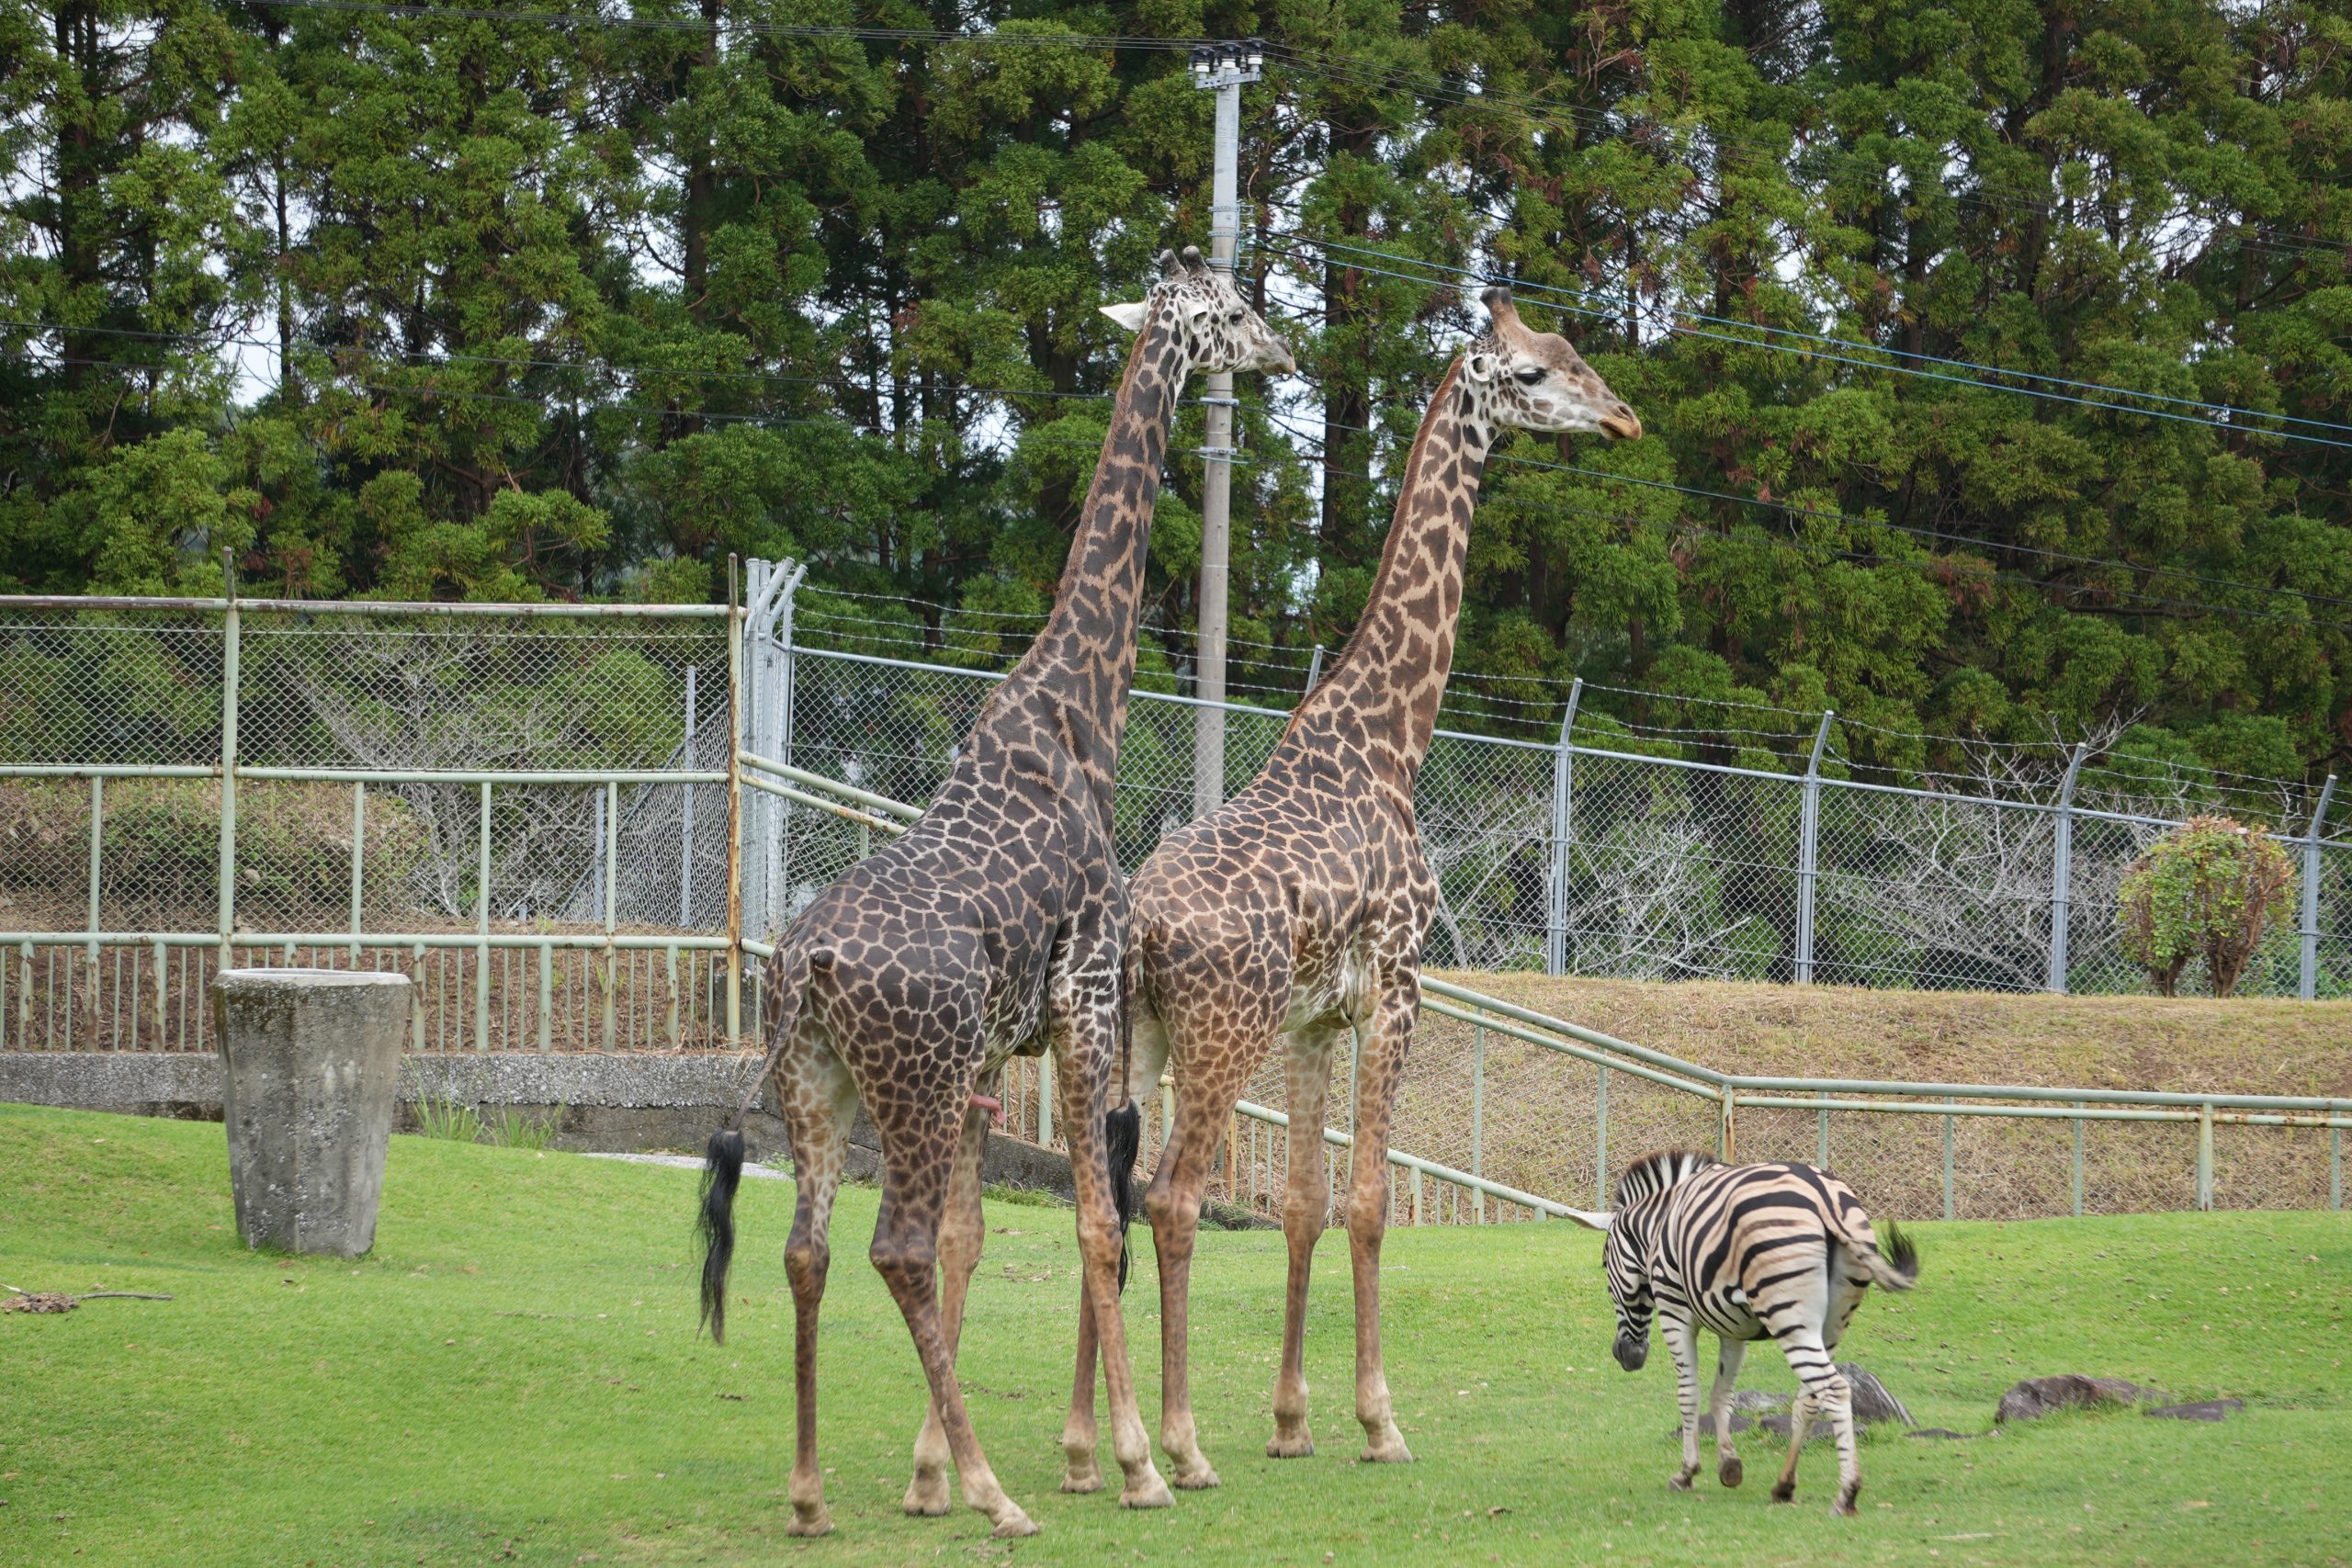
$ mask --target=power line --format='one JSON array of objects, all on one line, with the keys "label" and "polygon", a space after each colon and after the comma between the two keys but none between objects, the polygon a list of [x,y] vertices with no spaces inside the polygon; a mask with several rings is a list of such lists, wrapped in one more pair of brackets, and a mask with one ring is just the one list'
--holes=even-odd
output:
[{"label": "power line", "polygon": [[[928,28],[782,24],[729,17],[721,24],[720,30],[738,35],[874,41],[1123,49],[1183,53],[1212,39],[1072,33],[973,33]],[[534,11],[495,7],[388,3],[384,0],[254,0],[258,4],[282,9],[381,16],[408,19],[485,20],[551,27],[690,32],[710,31],[711,25],[699,16],[608,15],[563,11]]]},{"label": "power line", "polygon": [[[2052,582],[1996,569],[1977,574],[1985,580],[2062,594],[2105,593],[2155,606],[2245,617],[2297,626],[2352,633],[2352,623],[2271,614],[2249,608],[2156,595],[2124,588]],[[1933,558],[1917,559],[1815,544],[1761,532],[1756,538],[1781,550],[1828,556],[1866,565],[1932,570],[1946,563]],[[1671,528],[1671,523],[1551,502],[1551,511],[1647,529]],[[1498,460],[1533,468],[1590,473],[1540,460],[1500,453]],[[1326,466],[1323,471],[1377,483],[1368,473]],[[1319,445],[1319,437],[1291,426],[1275,415],[1273,420],[1296,437]],[[1721,543],[1740,543],[1735,536],[1707,534]],[[1749,502],[1770,507],[1777,503]],[[1857,519],[1867,525],[1883,525]]]},{"label": "power line", "polygon": [[[1429,85],[1406,83],[1407,68],[1275,44],[1269,47],[1280,65],[1350,85],[1403,91],[1441,103],[1515,110],[1531,123],[1611,138],[1646,129],[1659,137],[1690,135],[1656,116],[1552,102],[1481,87],[1473,91],[1445,86],[1435,72],[1416,72]],[[1859,149],[1805,145],[1801,135],[1792,134],[1787,151],[1777,141],[1729,133],[1709,124],[1700,129],[1720,153],[1744,152],[1778,166],[1785,157],[1794,164],[1807,157],[1851,163],[1873,177],[1883,177],[1887,164]],[[2046,213],[2060,198],[2056,193],[1980,181],[1973,191],[1955,192],[1937,185],[1938,193],[1960,206],[2036,214]],[[2277,231],[2235,224],[2240,245],[2290,255],[2324,255],[2342,262],[2352,249],[2344,243],[2280,237]]]},{"label": "power line", "polygon": [[[2009,386],[1911,366],[1880,364],[1843,355],[1806,350],[1668,321],[1666,330],[1682,335],[1929,380],[2233,432],[2242,434],[2352,450],[2352,441],[2340,441],[2293,431],[2257,429],[2164,410],[2145,409],[2026,387]],[[1339,265],[1430,287],[1451,287],[1454,277],[1487,283],[1499,281],[1492,274],[1330,240],[1302,231],[1294,234],[1268,236],[1259,248],[1303,264],[1315,260],[1287,248],[1285,241],[1300,242],[1320,250],[1328,265],[1334,252],[1377,258],[1443,275],[1433,278],[1340,259]],[[1550,308],[1604,321],[1618,320],[1619,311],[1554,301]],[[1541,284],[1513,284],[1514,291],[1576,298]],[[2148,395],[2115,389],[2122,396]],[[2256,418],[2283,417],[2252,413]]]}]

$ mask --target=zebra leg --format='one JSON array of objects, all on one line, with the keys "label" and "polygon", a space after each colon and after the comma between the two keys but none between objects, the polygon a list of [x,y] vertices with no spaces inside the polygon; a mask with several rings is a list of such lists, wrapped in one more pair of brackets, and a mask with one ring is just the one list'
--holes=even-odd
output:
[{"label": "zebra leg", "polygon": [[1732,1393],[1747,1346],[1745,1340],[1724,1338],[1720,1342],[1718,1370],[1709,1398],[1709,1407],[1716,1436],[1719,1462],[1719,1480],[1724,1487],[1739,1487],[1744,1478],[1743,1466],[1735,1450],[1729,1425]]},{"label": "zebra leg", "polygon": [[1814,1407],[1814,1399],[1809,1391],[1801,1391],[1792,1403],[1790,1410],[1791,1432],[1790,1447],[1782,1470],[1770,1493],[1771,1500],[1778,1504],[1792,1501],[1799,1461]]},{"label": "zebra leg", "polygon": [[1858,1512],[1855,1502],[1860,1484],[1855,1432],[1852,1416],[1850,1384],[1833,1369],[1829,1378],[1815,1398],[1815,1405],[1833,1421],[1839,1461],[1840,1486],[1830,1511],[1837,1516],[1852,1516]]},{"label": "zebra leg", "polygon": [[1676,1372],[1678,1397],[1681,1421],[1682,1463],[1668,1483],[1675,1490],[1688,1491],[1700,1466],[1697,1433],[1697,1331],[1690,1322],[1660,1313],[1659,1328],[1671,1352]]}]

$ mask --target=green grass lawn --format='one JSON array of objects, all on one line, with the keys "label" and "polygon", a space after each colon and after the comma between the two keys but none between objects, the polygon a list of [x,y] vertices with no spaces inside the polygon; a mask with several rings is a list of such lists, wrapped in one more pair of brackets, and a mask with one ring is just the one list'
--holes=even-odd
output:
[{"label": "green grass lawn", "polygon": [[[96,1301],[61,1316],[0,1315],[0,1563],[911,1562],[936,1560],[1528,1562],[2310,1563],[2343,1562],[2352,1450],[2352,1216],[2255,1213],[1917,1226],[1926,1271],[1915,1295],[1870,1301],[1844,1349],[1882,1375],[1924,1424],[1983,1432],[2005,1386],[2028,1374],[2080,1371],[2129,1378],[2184,1397],[2241,1396],[2247,1413],[2219,1426],[2079,1413],[1969,1442],[1867,1438],[1860,1518],[1833,1520],[1834,1451],[1809,1450],[1795,1508],[1767,1502],[1775,1457],[1756,1435],[1742,1438],[1749,1484],[1673,1495],[1673,1379],[1662,1347],[1638,1377],[1614,1368],[1595,1235],[1561,1224],[1391,1233],[1385,1258],[1389,1375],[1415,1466],[1358,1466],[1344,1235],[1320,1248],[1307,1349],[1320,1454],[1302,1462],[1262,1458],[1279,1325],[1283,1242],[1272,1233],[1204,1235],[1195,1272],[1195,1390],[1204,1443],[1226,1484],[1145,1515],[1057,1491],[1077,1287],[1068,1211],[994,1203],[961,1367],[978,1429],[1002,1482],[1044,1527],[1031,1541],[995,1543],[973,1511],[929,1521],[899,1515],[922,1386],[904,1330],[863,1255],[876,1198],[854,1188],[842,1198],[823,1348],[823,1455],[836,1534],[810,1543],[783,1536],[792,1429],[790,1303],[781,1263],[789,1184],[746,1181],[729,1345],[695,1337],[692,1172],[396,1137],[376,1252],[358,1265],[250,1255],[235,1238],[220,1127],[0,1107],[0,1280],[30,1290],[169,1292],[174,1302]],[[1156,1283],[1142,1230],[1138,1275],[1128,1297],[1148,1426],[1157,1421]],[[1750,1357],[1747,1385],[1793,1386],[1775,1352]]]}]

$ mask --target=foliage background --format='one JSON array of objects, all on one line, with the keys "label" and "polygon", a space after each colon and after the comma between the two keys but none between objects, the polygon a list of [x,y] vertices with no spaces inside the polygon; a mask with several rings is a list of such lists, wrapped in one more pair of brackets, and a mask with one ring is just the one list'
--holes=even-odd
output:
[{"label": "foliage background", "polygon": [[[978,655],[1046,604],[1098,444],[1121,346],[1095,306],[1137,294],[1161,245],[1204,240],[1210,106],[1167,40],[1263,34],[1273,59],[1244,99],[1244,270],[1300,354],[1302,378],[1243,389],[1250,463],[1237,481],[1236,630],[1273,685],[1350,628],[1372,578],[1398,464],[1438,372],[1477,320],[1472,276],[1514,275],[1530,319],[1570,334],[1649,426],[1637,445],[1519,441],[1488,474],[1457,667],[1495,677],[1466,726],[1541,729],[1568,674],[1641,692],[1839,711],[1849,757],[1908,771],[1945,761],[1913,732],[2013,742],[2126,731],[2139,754],[2295,779],[2352,761],[2352,552],[2344,407],[2351,303],[2344,6],[2159,0],[1952,0],[1940,4],[1446,0],[1408,10],[1362,0],[928,6],[821,0],[634,0],[400,11],[318,0],[0,0],[0,592],[216,592],[225,546],[246,591],[296,596],[715,599],[728,553],[808,558],[818,585],[891,598],[911,640]],[[1184,674],[1198,546],[1198,408],[1189,409],[1155,528],[1151,670]],[[2059,387],[1757,332],[1774,327],[2314,422],[2292,425]],[[1670,725],[1675,704],[1602,693],[1584,711]]]}]

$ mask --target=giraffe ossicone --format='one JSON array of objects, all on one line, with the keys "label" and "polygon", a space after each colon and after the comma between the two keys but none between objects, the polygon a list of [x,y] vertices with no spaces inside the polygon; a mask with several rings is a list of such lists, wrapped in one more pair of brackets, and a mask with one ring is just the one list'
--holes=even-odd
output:
[{"label": "giraffe ossicone", "polygon": [[[1270,1456],[1312,1454],[1302,1355],[1309,1265],[1326,1218],[1324,1122],[1337,1046],[1352,1033],[1361,1039],[1348,1213],[1356,1317],[1356,1416],[1366,1432],[1365,1461],[1412,1458],[1394,1418],[1379,1341],[1379,1253],[1386,1222],[1385,1165],[1392,1108],[1419,1004],[1420,953],[1440,894],[1419,840],[1412,790],[1435,726],[1454,643],[1469,527],[1487,453],[1504,428],[1637,440],[1642,422],[1564,338],[1523,324],[1506,288],[1485,294],[1492,324],[1448,368],[1430,400],[1405,468],[1397,505],[1365,609],[1344,649],[1296,710],[1257,780],[1215,812],[1167,835],[1133,882],[1131,998],[1135,1047],[1125,1093],[1140,1092],[1172,1069],[1176,1110],[1146,1202],[1160,1265],[1164,1448],[1178,1488],[1214,1486],[1219,1479],[1200,1449],[1189,1387],[1189,1275],[1208,1166],[1243,1087],[1277,1040],[1284,1052],[1290,1127],[1283,1228],[1291,1256]],[[1091,1367],[1081,1362],[1070,1421],[1091,1423]]]},{"label": "giraffe ossicone", "polygon": [[[1193,370],[1288,369],[1289,351],[1191,251],[1170,256],[1141,312],[1093,479],[1046,624],[1027,653],[990,695],[928,811],[903,834],[821,891],[778,938],[766,974],[767,1056],[796,1165],[796,1217],[785,1257],[795,1299],[797,1427],[789,1532],[819,1535],[831,1528],[816,1448],[816,1338],[830,1254],[829,1224],[856,1108],[870,1111],[880,1147],[883,1196],[870,1256],[905,1316],[931,1391],[902,1507],[923,1516],[948,1512],[951,1461],[966,1503],[989,1515],[1000,1536],[1028,1535],[1037,1527],[994,1478],[973,1431],[954,1370],[967,1291],[983,1246],[979,1160],[1004,1062],[1051,1049],[1077,1202],[1089,1379],[1088,1421],[1062,1437],[1077,1481],[1079,1438],[1092,1466],[1091,1364],[1099,1339],[1127,1506],[1171,1504],[1138,1415],[1116,1284],[1121,1223],[1106,1152],[1129,905],[1112,839],[1111,791],[1133,673],[1151,512],[1179,395]],[[722,1336],[735,1186],[746,1151],[733,1124],[711,1139],[705,1201],[704,1314]]]}]

